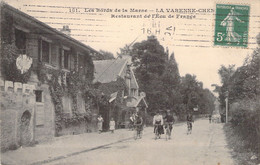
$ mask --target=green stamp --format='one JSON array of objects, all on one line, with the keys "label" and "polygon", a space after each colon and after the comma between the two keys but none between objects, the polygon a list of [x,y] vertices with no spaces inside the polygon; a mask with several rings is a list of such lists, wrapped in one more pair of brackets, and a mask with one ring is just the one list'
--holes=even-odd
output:
[{"label": "green stamp", "polygon": [[214,45],[227,46],[247,47],[248,45],[248,38],[249,16],[249,12],[250,8],[249,6],[241,5],[218,4],[217,4],[216,7],[215,31],[214,38]]}]

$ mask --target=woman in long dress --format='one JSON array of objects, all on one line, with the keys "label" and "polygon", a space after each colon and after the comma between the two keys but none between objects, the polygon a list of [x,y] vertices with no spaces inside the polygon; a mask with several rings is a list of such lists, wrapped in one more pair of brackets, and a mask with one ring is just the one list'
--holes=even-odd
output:
[{"label": "woman in long dress", "polygon": [[98,123],[97,124],[99,133],[103,132],[102,131],[103,123],[104,121],[101,115],[99,115],[98,119],[97,117]]},{"label": "woman in long dress", "polygon": [[234,43],[238,42],[237,43],[239,44],[241,38],[242,38],[239,34],[234,31],[234,27],[235,21],[239,21],[240,23],[244,23],[244,21],[242,21],[236,16],[241,14],[238,14],[240,13],[234,12],[234,8],[231,8],[230,12],[227,16],[221,23],[220,25],[222,26],[226,26],[226,35],[225,42],[226,40],[228,44],[235,42]]},{"label": "woman in long dress", "polygon": [[111,133],[114,133],[115,127],[115,122],[113,118],[112,117],[109,124]]},{"label": "woman in long dress", "polygon": [[156,114],[153,119],[154,131],[155,134],[155,128],[158,124],[158,129],[159,137],[160,139],[160,135],[163,134],[164,134],[163,123],[163,119],[162,114],[161,116],[159,111],[157,111]]}]

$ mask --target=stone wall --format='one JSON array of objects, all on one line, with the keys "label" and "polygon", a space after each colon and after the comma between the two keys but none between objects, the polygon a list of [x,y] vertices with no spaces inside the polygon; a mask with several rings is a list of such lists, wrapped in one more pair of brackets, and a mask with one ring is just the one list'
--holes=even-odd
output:
[{"label": "stone wall", "polygon": [[[34,137],[35,107],[35,96],[33,92],[33,86],[26,84],[15,83],[8,81],[1,81],[0,84],[1,88],[1,92],[0,96],[1,104],[0,116],[1,122],[1,151],[9,150],[10,149],[14,149],[22,145],[27,145],[34,141]],[[16,84],[13,87],[12,84]]]}]

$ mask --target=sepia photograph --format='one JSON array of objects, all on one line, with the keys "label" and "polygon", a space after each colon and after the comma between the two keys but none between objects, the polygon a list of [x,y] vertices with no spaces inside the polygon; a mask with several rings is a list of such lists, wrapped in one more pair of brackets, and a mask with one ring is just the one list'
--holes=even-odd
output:
[{"label": "sepia photograph", "polygon": [[1,143],[0,164],[5,165],[260,165],[260,0],[165,0],[161,1],[151,0],[29,0],[0,0],[0,105],[0,139]]}]

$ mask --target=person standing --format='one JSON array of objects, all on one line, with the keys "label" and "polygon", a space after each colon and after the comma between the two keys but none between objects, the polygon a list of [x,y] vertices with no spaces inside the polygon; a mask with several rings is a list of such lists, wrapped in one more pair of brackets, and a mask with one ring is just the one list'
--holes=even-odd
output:
[{"label": "person standing", "polygon": [[112,117],[109,124],[111,133],[114,133],[115,127],[115,122],[113,118]]},{"label": "person standing", "polygon": [[99,133],[101,133],[103,128],[103,123],[104,121],[101,115],[99,115],[97,119],[98,121],[97,126],[98,124],[98,129]]}]

